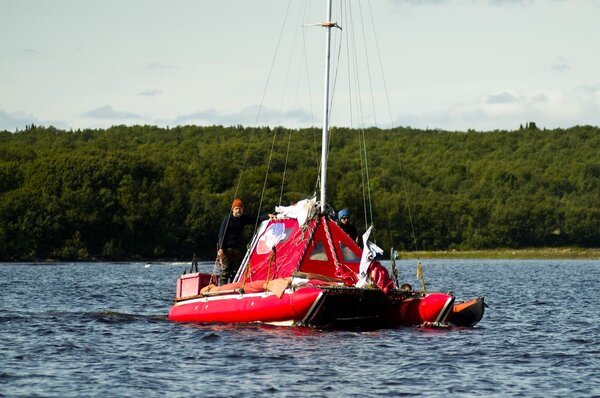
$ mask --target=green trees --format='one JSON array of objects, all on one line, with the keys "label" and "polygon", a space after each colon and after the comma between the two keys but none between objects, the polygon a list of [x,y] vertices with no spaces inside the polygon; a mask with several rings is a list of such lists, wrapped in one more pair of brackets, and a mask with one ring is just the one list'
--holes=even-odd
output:
[{"label": "green trees", "polygon": [[[320,144],[316,129],[293,130],[264,128],[184,126],[168,129],[151,126],[115,126],[106,130],[67,131],[32,126],[19,133],[0,132],[0,260],[30,260],[52,258],[64,260],[190,258],[195,253],[206,259],[214,257],[217,229],[235,193],[244,199],[248,213],[268,213],[279,203],[286,205],[311,196],[316,190]],[[427,249],[517,247],[568,245],[597,246],[600,238],[600,163],[596,158],[600,147],[600,129],[582,125],[565,130],[541,130],[529,127],[518,131],[466,132],[421,131],[407,128],[354,130],[339,128],[332,129],[328,178],[328,198],[334,208],[350,207],[357,227],[364,232],[365,220],[376,223],[375,237],[381,246],[405,249]],[[368,184],[363,169],[369,165]],[[370,192],[372,203],[364,200]]]}]

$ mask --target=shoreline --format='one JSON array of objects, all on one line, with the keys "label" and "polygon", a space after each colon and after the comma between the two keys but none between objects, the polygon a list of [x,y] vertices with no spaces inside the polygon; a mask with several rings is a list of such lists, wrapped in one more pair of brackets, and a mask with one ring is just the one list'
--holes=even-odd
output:
[{"label": "shoreline", "polygon": [[[574,248],[539,248],[517,249],[504,248],[500,249],[478,250],[449,250],[427,251],[398,251],[397,260],[408,259],[521,259],[525,260],[530,259],[546,259],[575,260],[579,259],[600,260],[600,248]],[[22,263],[43,264],[66,263],[72,262],[83,263],[112,263],[116,264],[141,263],[172,263],[191,264],[192,259],[138,259],[123,259],[115,260],[94,258],[86,260],[61,260],[57,259],[29,260],[0,260],[0,263]],[[196,259],[200,262],[211,262],[215,259]],[[382,259],[386,261],[390,258],[386,255]]]},{"label": "shoreline", "polygon": [[600,259],[600,248],[565,248],[513,249],[505,248],[504,249],[474,250],[417,251],[409,252],[408,251],[398,252],[398,259],[414,259],[418,258],[441,259],[565,259]]}]

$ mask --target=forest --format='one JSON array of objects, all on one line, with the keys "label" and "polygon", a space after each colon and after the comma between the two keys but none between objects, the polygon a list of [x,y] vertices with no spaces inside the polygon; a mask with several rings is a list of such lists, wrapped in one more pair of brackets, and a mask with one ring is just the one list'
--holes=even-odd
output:
[{"label": "forest", "polygon": [[[236,195],[243,199],[247,214],[268,214],[278,205],[287,205],[312,196],[317,190],[321,141],[319,128],[299,129],[207,126],[183,126],[172,128],[149,126],[117,126],[107,129],[66,130],[31,125],[21,132],[0,131],[0,261],[87,260],[190,260],[194,254],[205,260],[215,259],[218,228]],[[587,126],[548,130],[529,124],[515,131],[461,132],[404,128],[332,129],[327,184],[328,202],[334,209],[349,208],[360,235],[373,222],[377,244],[387,251],[392,246],[400,250],[427,250],[553,247],[597,247],[600,240],[600,128]]]}]

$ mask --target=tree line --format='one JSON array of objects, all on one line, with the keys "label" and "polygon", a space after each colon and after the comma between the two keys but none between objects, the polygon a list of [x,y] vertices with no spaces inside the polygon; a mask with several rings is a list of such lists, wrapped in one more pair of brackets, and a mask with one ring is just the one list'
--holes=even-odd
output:
[{"label": "tree line", "polygon": [[[161,128],[154,126],[115,126],[111,128],[69,131],[32,125],[19,132],[0,131],[0,261],[25,261],[51,259],[74,260],[190,259],[194,253],[201,259],[214,259],[219,225],[236,194],[243,199],[249,214],[272,212],[275,205],[287,205],[313,195],[317,189],[321,146],[319,129],[299,129],[208,126],[188,126]],[[597,247],[600,240],[600,128],[582,125],[567,129],[541,130],[530,124],[516,131],[458,132],[404,128],[332,129],[327,190],[330,203],[335,209],[350,208],[354,224],[363,232],[367,223],[374,222],[376,243],[388,250],[390,246],[403,250],[473,249],[575,246]]]}]

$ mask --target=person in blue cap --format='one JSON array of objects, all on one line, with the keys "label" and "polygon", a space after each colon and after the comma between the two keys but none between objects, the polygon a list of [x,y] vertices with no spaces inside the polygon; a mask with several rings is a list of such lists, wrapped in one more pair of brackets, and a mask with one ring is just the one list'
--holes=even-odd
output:
[{"label": "person in blue cap", "polygon": [[346,234],[350,236],[351,239],[358,243],[358,235],[357,230],[354,225],[350,223],[349,219],[350,217],[350,213],[349,209],[345,208],[338,211],[338,224]]}]

